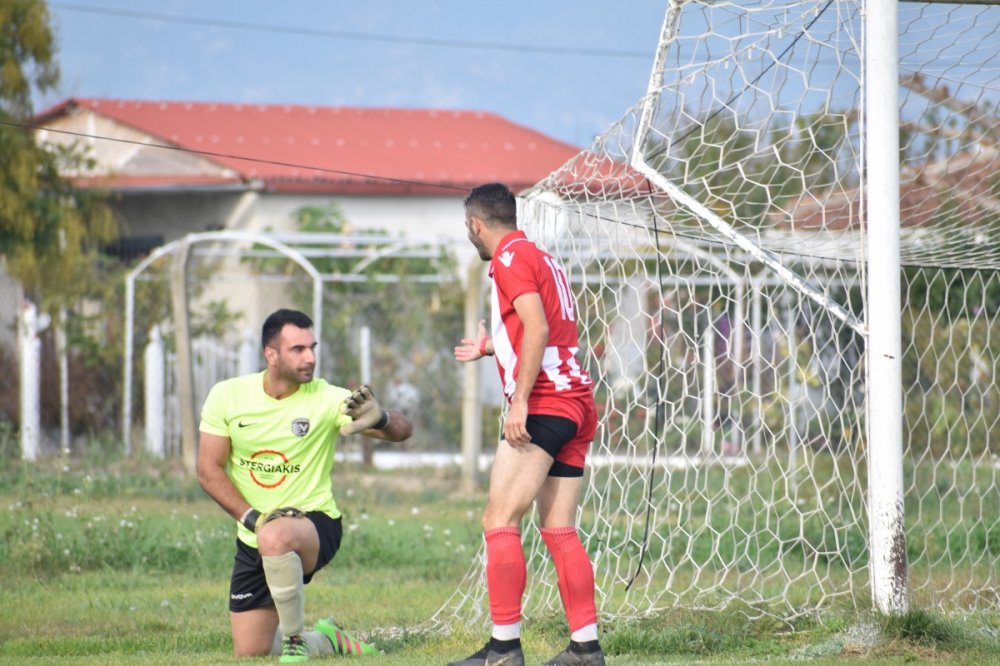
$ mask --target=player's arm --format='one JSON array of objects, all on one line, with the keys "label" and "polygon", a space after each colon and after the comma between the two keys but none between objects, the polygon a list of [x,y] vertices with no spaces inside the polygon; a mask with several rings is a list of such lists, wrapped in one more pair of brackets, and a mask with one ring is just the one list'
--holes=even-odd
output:
[{"label": "player's arm", "polygon": [[523,326],[518,373],[509,411],[504,423],[504,436],[509,444],[516,447],[528,444],[531,440],[526,428],[526,421],[528,413],[528,400],[540,371],[549,336],[549,327],[540,295],[536,292],[520,294],[513,302],[514,308]]},{"label": "player's arm", "polygon": [[484,320],[479,320],[477,335],[475,338],[463,338],[458,346],[456,346],[454,352],[456,360],[463,362],[475,361],[485,356],[494,354],[494,349],[486,329]]},{"label": "player's arm", "polygon": [[398,442],[406,440],[412,435],[413,429],[412,423],[404,413],[400,411],[391,409],[389,410],[384,410],[388,417],[388,423],[380,429],[372,428],[362,431],[365,436],[392,442]]},{"label": "player's arm", "polygon": [[202,431],[200,435],[198,456],[196,469],[199,482],[205,492],[225,510],[229,515],[238,520],[251,508],[232,483],[225,470],[231,451],[231,440],[227,437],[207,433]]}]

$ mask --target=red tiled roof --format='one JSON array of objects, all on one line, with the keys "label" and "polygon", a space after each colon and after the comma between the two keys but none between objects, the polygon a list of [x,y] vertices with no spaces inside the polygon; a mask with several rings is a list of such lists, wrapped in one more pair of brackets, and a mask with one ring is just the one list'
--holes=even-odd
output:
[{"label": "red tiled roof", "polygon": [[[71,98],[38,114],[33,121],[38,128],[75,109],[85,109],[145,133],[164,143],[200,153],[203,157],[235,172],[246,181],[262,181],[265,189],[291,191],[455,194],[483,182],[502,181],[517,192],[536,183],[578,153],[579,149],[487,112],[419,109],[396,109],[123,100]],[[117,174],[114,181],[127,188],[128,174]],[[169,181],[173,174],[163,174],[163,182]]]}]

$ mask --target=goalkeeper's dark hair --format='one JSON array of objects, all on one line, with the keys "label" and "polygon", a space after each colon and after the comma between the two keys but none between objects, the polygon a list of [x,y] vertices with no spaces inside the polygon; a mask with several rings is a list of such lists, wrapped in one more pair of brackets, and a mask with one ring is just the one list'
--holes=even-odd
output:
[{"label": "goalkeeper's dark hair", "polygon": [[289,309],[279,309],[267,317],[263,325],[261,338],[262,348],[266,347],[276,339],[285,325],[290,324],[302,329],[308,329],[313,327],[313,322],[310,317],[301,311]]},{"label": "goalkeeper's dark hair", "polygon": [[473,188],[464,201],[466,215],[477,217],[489,226],[500,226],[516,228],[517,224],[516,215],[516,198],[507,186],[501,183],[488,183]]}]

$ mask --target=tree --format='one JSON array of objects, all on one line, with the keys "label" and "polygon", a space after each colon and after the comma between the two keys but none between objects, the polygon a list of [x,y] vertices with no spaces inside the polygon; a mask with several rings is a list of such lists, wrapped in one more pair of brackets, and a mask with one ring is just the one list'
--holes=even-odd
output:
[{"label": "tree", "polygon": [[689,121],[681,123],[669,140],[651,141],[645,147],[647,161],[659,171],[683,186],[685,190],[730,223],[757,228],[768,224],[769,215],[789,207],[806,191],[817,197],[857,184],[857,175],[851,160],[850,142],[857,114],[850,111],[844,113],[820,112],[798,116],[791,125],[773,117],[762,126],[756,126],[750,121],[717,108],[698,117],[685,113]]},{"label": "tree", "polygon": [[28,297],[39,302],[48,310],[54,305],[68,305],[82,297],[94,282],[94,256],[100,244],[114,238],[117,231],[113,216],[100,193],[76,189],[59,174],[87,166],[87,159],[75,149],[46,149],[37,145],[30,127],[32,87],[43,93],[55,88],[59,74],[55,58],[55,44],[46,4],[41,0],[6,0],[0,4],[0,147],[0,255],[6,259],[6,268],[23,286]]},{"label": "tree", "polygon": [[[116,413],[115,400],[107,400],[119,375],[115,363],[102,362],[115,347],[108,339],[108,332],[82,316],[84,302],[100,302],[102,289],[116,282],[108,277],[111,266],[98,255],[99,245],[114,238],[118,228],[102,193],[78,189],[60,175],[90,166],[86,157],[74,147],[43,148],[36,142],[32,125],[32,91],[46,92],[54,89],[60,76],[55,58],[55,41],[46,4],[41,0],[1,0],[0,5],[0,268],[20,282],[26,296],[50,314],[66,313],[65,326],[71,353],[66,360],[70,385],[76,389],[70,400],[68,415],[74,430],[107,428],[109,415]],[[57,411],[53,391],[42,395],[42,421],[51,425]],[[0,405],[16,405],[16,387],[8,383],[0,392]],[[0,372],[11,376],[11,357],[0,354]],[[43,366],[42,372],[48,376],[55,368]],[[47,335],[42,343],[50,344],[53,338]]]}]

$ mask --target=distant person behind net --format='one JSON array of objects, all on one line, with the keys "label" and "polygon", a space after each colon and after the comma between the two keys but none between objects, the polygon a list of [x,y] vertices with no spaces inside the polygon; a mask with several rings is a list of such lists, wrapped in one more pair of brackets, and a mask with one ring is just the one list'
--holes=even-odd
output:
[{"label": "distant person behind net", "polygon": [[337,554],[342,538],[341,516],[332,493],[331,473],[338,436],[358,433],[392,442],[406,440],[413,432],[409,419],[399,411],[382,409],[367,385],[352,392],[314,377],[317,344],[311,319],[300,311],[281,309],[268,316],[262,327],[262,344],[267,366],[263,372],[221,381],[212,388],[203,407],[197,469],[201,486],[237,523],[236,553],[230,587],[230,615],[234,653],[238,656],[281,655],[280,663],[306,662],[311,654],[374,654],[375,648],[354,638],[329,619],[318,620],[313,631],[305,632],[304,585]]},{"label": "distant person behind net", "polygon": [[604,655],[599,644],[593,568],[575,527],[586,454],[596,431],[596,415],[591,380],[576,358],[579,347],[575,308],[567,277],[562,267],[517,229],[515,197],[506,186],[496,183],[475,187],[465,200],[465,221],[469,238],[484,261],[489,261],[493,286],[490,334],[481,320],[477,339],[465,338],[453,353],[461,363],[494,354],[509,407],[491,470],[487,504],[482,520],[487,550],[486,579],[493,627],[490,640],[479,652],[448,666],[520,666],[525,663],[520,643],[521,605],[526,583],[526,565],[519,526],[531,503],[537,503],[541,535],[554,562],[559,588],[571,632],[569,647],[545,663],[552,666],[604,664]]}]

